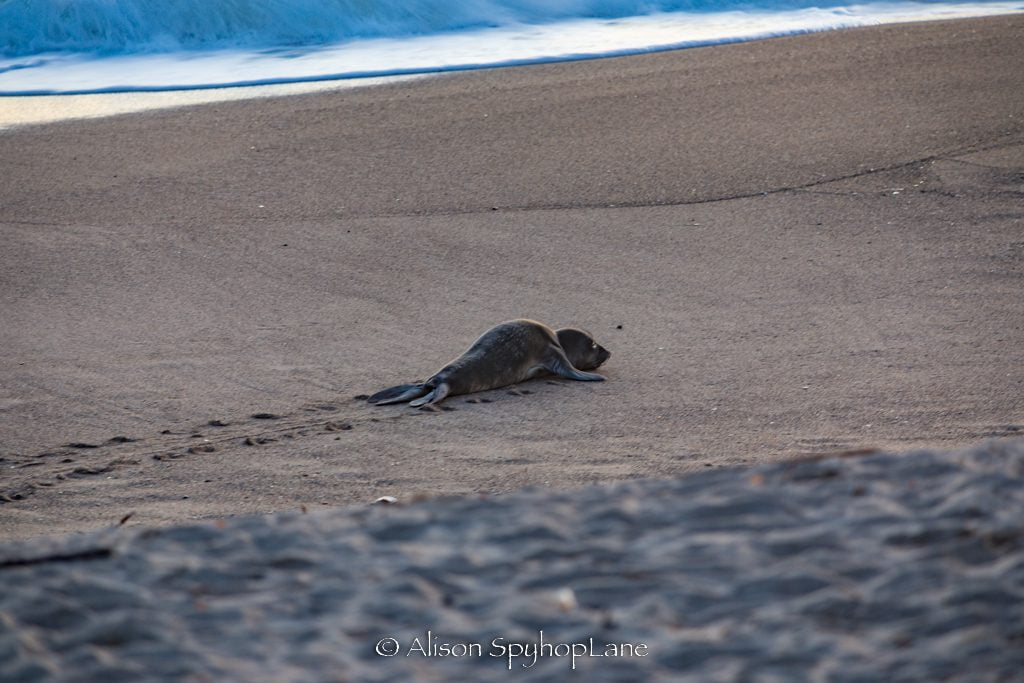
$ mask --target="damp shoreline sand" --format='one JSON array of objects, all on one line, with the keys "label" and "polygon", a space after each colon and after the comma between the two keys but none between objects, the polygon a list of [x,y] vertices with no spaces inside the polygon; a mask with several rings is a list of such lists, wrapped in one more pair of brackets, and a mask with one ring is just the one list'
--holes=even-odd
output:
[{"label": "damp shoreline sand", "polygon": [[[376,498],[507,493],[531,485],[564,489],[639,477],[671,478],[710,468],[746,466],[836,451],[956,448],[1020,434],[1024,424],[1024,315],[1021,310],[1021,175],[1024,164],[1024,19],[1010,17],[858,29],[615,59],[463,73],[359,90],[225,103],[0,132],[0,228],[3,232],[0,394],[0,539],[15,539],[102,528],[131,513],[131,525],[164,525],[196,519],[366,503]],[[436,414],[368,406],[353,397],[430,374],[495,323],[517,317],[585,327],[612,352],[603,384],[531,381],[523,393],[489,392],[490,403],[447,402],[453,411]]]}]

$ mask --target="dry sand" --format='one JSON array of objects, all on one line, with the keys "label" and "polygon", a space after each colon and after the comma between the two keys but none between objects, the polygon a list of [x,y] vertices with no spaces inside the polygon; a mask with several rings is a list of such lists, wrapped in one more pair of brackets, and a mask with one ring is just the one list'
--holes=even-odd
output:
[{"label": "dry sand", "polygon": [[[1007,17],[861,29],[627,58],[463,73],[372,89],[230,103],[0,132],[0,348],[1,539],[100,528],[133,511],[130,525],[368,501],[378,496],[509,491],[532,483],[559,487],[786,459],[810,453],[869,448],[957,447],[1024,431],[1024,17]],[[454,400],[439,414],[368,406],[352,397],[429,374],[496,322],[516,316],[588,327],[612,353],[603,384],[533,381],[526,396],[491,391],[489,404]]]},{"label": "dry sand", "polygon": [[677,479],[633,481],[564,491],[541,489],[483,500],[465,496],[404,506],[355,506],[302,514],[296,511],[159,528],[118,529],[0,545],[0,679],[6,682],[178,681],[315,682],[475,681],[728,682],[866,681],[1000,683],[1019,681],[1024,662],[1024,485],[1024,441],[957,452],[885,454],[709,471]]}]

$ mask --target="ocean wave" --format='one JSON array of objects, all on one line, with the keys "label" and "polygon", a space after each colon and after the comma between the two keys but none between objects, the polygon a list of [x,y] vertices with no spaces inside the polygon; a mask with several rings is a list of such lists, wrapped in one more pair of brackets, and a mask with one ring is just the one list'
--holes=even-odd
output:
[{"label": "ocean wave", "polygon": [[550,23],[518,24],[421,35],[344,40],[325,44],[272,47],[237,46],[110,53],[59,51],[0,58],[0,96],[201,89],[418,74],[626,55],[865,25],[1021,12],[1020,0],[989,3],[947,3],[891,2],[783,11],[671,12],[607,19],[574,19]]},{"label": "ocean wave", "polygon": [[185,49],[246,48],[327,44],[349,39],[422,35],[457,30],[518,24],[539,24],[582,18],[609,19],[663,12],[705,12],[758,9],[780,10],[841,5],[837,0],[217,0],[0,0],[0,54],[11,58],[49,52],[80,52],[110,54],[169,52]]}]

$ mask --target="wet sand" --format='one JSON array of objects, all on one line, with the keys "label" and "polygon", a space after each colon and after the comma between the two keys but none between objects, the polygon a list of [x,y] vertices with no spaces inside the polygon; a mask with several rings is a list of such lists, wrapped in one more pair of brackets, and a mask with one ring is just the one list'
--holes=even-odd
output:
[{"label": "wet sand", "polygon": [[[129,525],[360,503],[377,497],[508,492],[531,484],[565,488],[637,477],[671,477],[715,467],[757,464],[824,452],[962,446],[1024,434],[1024,50],[1024,19],[1018,16],[854,30],[627,58],[457,74],[377,88],[228,103],[0,132],[0,312],[0,467],[0,539],[102,528],[133,512]],[[603,384],[533,381],[518,395],[491,391],[488,404],[451,400],[440,414],[368,406],[353,397],[431,373],[494,323],[517,316],[586,327],[612,352]]]},{"label": "wet sand", "polygon": [[35,96],[0,96],[0,130],[28,125],[84,119],[91,119],[152,110],[173,109],[197,105],[319,92],[347,90],[411,80],[419,76],[394,76],[388,77],[345,80],[319,81],[259,86],[147,92],[130,92],[111,94],[51,95]]}]

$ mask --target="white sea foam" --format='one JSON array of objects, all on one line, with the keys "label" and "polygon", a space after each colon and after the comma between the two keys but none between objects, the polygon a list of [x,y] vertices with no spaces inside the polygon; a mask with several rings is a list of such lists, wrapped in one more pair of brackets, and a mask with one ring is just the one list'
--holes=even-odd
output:
[{"label": "white sea foam", "polygon": [[202,0],[0,0],[0,55],[0,95],[70,94],[215,88],[418,74],[625,54],[857,26],[1024,11],[1024,0],[962,3],[928,2],[891,2],[807,8],[814,0],[479,0],[392,0],[385,2],[362,0],[225,0],[215,3]]},{"label": "white sea foam", "polygon": [[[0,0],[0,56],[20,56],[55,51],[119,53],[164,52],[185,49],[233,48],[256,49],[269,47],[322,45],[358,38],[402,37],[519,24],[537,25],[576,19],[614,19],[663,12],[785,11],[812,8],[830,8],[849,4],[842,0],[215,0]],[[946,4],[940,0],[918,0],[924,4]]]},{"label": "white sea foam", "polygon": [[[0,58],[0,94],[12,95],[176,90],[422,73],[609,56],[881,23],[997,14],[1024,11],[1022,2],[943,3],[895,2],[821,8],[777,9],[800,3],[787,0],[770,4],[774,9],[658,13],[617,18],[579,18],[547,23],[515,23],[519,15],[546,19],[571,14],[570,6],[610,15],[651,6],[731,6],[732,0],[681,2],[562,2],[540,12],[541,2],[468,3],[480,16],[471,21],[467,10],[442,19],[430,13],[441,4],[425,0],[411,4],[426,14],[414,21],[408,16],[359,16],[359,21],[326,28],[313,39],[299,29],[313,20],[283,22],[278,33],[248,32],[219,15],[220,32],[206,25],[190,34],[179,25],[187,22],[179,16],[173,32],[161,35],[144,20],[128,21],[149,5],[143,0],[118,3],[50,1],[38,5],[84,6],[76,11],[77,38],[69,38],[70,30],[35,31],[31,39],[14,40],[12,26],[6,26],[0,45],[8,45],[8,53],[25,52],[33,46],[44,46],[50,51]],[[346,39],[325,43],[323,37],[337,34],[412,33],[417,25],[422,35]],[[493,6],[490,19],[515,22],[490,27],[438,32],[441,28],[484,24],[482,5]],[[96,14],[96,5],[129,7],[104,24]],[[368,5],[356,2],[340,3],[297,3],[297,15],[315,5]],[[24,0],[9,0],[0,6],[0,17],[10,14],[11,7],[25,5]],[[202,7],[243,5],[251,7],[257,0],[237,3],[202,3]],[[266,44],[304,41],[297,45],[270,47]],[[279,2],[265,0],[268,7],[282,12]],[[198,3],[184,3],[179,3],[200,12]],[[52,49],[66,44],[70,48],[59,52]],[[537,10],[531,16],[524,8]]]}]

